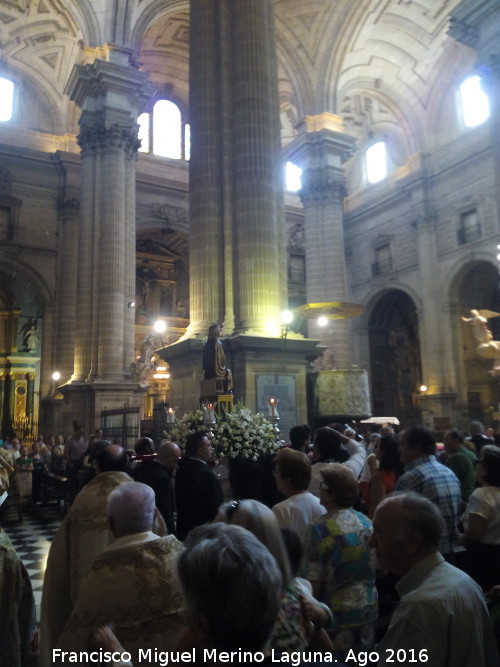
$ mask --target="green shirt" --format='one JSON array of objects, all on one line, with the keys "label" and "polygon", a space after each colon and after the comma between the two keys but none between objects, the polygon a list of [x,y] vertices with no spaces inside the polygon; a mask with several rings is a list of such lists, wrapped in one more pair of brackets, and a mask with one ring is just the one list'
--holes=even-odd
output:
[{"label": "green shirt", "polygon": [[461,487],[461,497],[463,501],[467,503],[469,498],[475,487],[475,464],[477,457],[471,452],[465,446],[461,445],[458,451],[450,457],[448,464],[449,468],[453,471],[459,480]]}]

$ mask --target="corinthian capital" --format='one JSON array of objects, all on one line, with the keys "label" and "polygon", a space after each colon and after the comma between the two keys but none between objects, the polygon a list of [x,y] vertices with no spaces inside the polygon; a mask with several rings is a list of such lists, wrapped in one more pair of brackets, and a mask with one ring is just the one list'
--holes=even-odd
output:
[{"label": "corinthian capital", "polygon": [[334,174],[330,171],[322,168],[316,169],[307,169],[302,176],[302,187],[299,194],[304,205],[315,202],[328,202],[341,203],[347,193],[344,178],[342,174]]}]

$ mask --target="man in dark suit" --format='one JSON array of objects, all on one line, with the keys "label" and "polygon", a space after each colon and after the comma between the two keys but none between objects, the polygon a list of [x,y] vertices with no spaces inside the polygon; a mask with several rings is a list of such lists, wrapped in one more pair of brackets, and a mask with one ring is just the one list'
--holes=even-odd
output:
[{"label": "man in dark suit", "polygon": [[167,526],[168,534],[175,534],[173,491],[171,478],[172,472],[180,457],[181,451],[177,444],[169,441],[163,441],[158,448],[155,459],[144,460],[140,463],[135,472],[135,477],[137,481],[148,485],[154,490],[156,506],[162,515]]},{"label": "man in dark suit", "polygon": [[175,481],[175,491],[177,510],[177,537],[183,540],[192,528],[213,520],[219,507],[223,501],[223,493],[219,482],[212,470],[207,464],[211,457],[213,449],[207,436],[201,432],[188,435],[186,442],[186,455],[180,462]]}]

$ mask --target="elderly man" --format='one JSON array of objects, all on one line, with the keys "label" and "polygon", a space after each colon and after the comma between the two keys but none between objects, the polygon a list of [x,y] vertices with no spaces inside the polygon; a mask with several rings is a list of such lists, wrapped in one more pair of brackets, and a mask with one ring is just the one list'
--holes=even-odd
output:
[{"label": "elderly man", "polygon": [[207,436],[202,433],[193,433],[186,438],[186,455],[180,462],[175,484],[175,491],[177,511],[177,535],[182,541],[192,528],[214,519],[223,500],[223,493],[219,481],[207,464],[211,457],[213,449]]},{"label": "elderly man", "polygon": [[83,581],[77,602],[56,648],[62,651],[84,651],[88,645],[88,637],[103,623],[113,621],[115,634],[126,650],[137,658],[138,649],[153,647],[161,651],[172,651],[185,627],[183,596],[177,574],[177,558],[181,549],[181,543],[172,535],[160,537],[152,531],[156,511],[154,491],[149,486],[136,482],[125,482],[110,493],[107,505],[110,529],[115,539],[93,562]]},{"label": "elderly man", "polygon": [[272,509],[280,526],[292,529],[297,533],[302,541],[304,540],[306,528],[314,518],[326,513],[326,509],[321,504],[317,497],[307,491],[311,478],[311,465],[306,455],[302,452],[288,448],[284,448],[278,452],[275,460],[276,466],[276,481],[278,491],[284,495],[287,499],[274,505]]},{"label": "elderly man", "polygon": [[156,501],[156,505],[166,523],[169,534],[175,534],[173,491],[171,477],[172,473],[179,460],[181,455],[181,451],[177,444],[173,442],[164,440],[158,448],[156,458],[151,460],[143,460],[138,466],[135,471],[135,477],[137,481],[148,485],[154,490]]},{"label": "elderly man", "polygon": [[387,633],[376,648],[379,655],[379,667],[391,664],[391,656],[401,655],[398,651],[405,651],[405,663],[413,657],[416,662],[437,667],[493,667],[497,664],[494,634],[482,593],[478,585],[466,574],[445,561],[438,551],[444,528],[444,521],[437,507],[425,497],[412,493],[391,495],[376,508],[373,523],[374,531],[369,543],[374,547],[380,565],[401,578],[396,587],[401,599],[393,614]]},{"label": "elderly man", "polygon": [[[47,667],[52,664],[51,652],[60,636],[78,598],[82,581],[93,559],[109,545],[113,538],[107,519],[107,503],[110,493],[122,483],[132,481],[124,471],[127,463],[126,451],[120,446],[107,443],[95,457],[97,476],[83,488],[76,498],[54,537],[48,557],[43,589],[41,614],[40,653],[42,667]],[[158,526],[154,528],[157,535],[166,535],[166,528],[162,519],[157,518]]]},{"label": "elderly man", "polygon": [[405,473],[396,481],[395,491],[412,491],[422,494],[434,503],[439,509],[444,520],[445,526],[440,545],[440,551],[447,560],[454,563],[454,546],[458,544],[458,533],[457,529],[458,513],[461,501],[461,490],[459,481],[454,473],[436,459],[436,444],[434,434],[428,429],[422,426],[413,426],[404,430],[401,436],[399,450]]}]

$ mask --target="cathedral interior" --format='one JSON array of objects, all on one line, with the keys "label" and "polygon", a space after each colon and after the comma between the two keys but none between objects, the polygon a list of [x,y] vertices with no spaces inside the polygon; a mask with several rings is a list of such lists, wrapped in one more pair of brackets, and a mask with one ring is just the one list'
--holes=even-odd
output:
[{"label": "cathedral interior", "polygon": [[[493,341],[500,341],[500,45],[500,4],[495,0],[51,0],[0,0],[0,430],[28,436],[70,431],[75,418],[90,432],[101,424],[102,413],[134,408],[143,424],[152,418],[156,406],[172,406],[181,413],[198,405],[202,347],[211,321],[220,323],[227,358],[233,368],[235,398],[261,410],[273,392],[281,399],[283,426],[335,417],[397,416],[402,423],[421,422],[437,429],[466,426],[472,418],[498,426],[499,372],[491,370],[495,355],[480,355],[474,329],[461,319],[475,309],[485,316]],[[156,353],[148,357],[140,348],[151,335]],[[289,309],[294,321],[284,323],[281,312]]]}]

